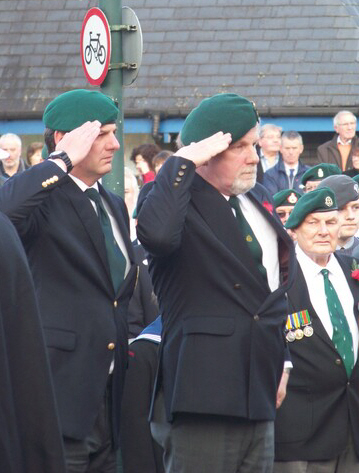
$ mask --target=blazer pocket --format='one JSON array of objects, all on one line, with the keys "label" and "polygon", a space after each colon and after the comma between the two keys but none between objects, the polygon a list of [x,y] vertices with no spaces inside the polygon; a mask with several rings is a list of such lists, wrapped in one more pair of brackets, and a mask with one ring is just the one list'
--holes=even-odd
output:
[{"label": "blazer pocket", "polygon": [[60,329],[50,328],[44,327],[45,344],[48,347],[60,349],[67,351],[74,351],[76,344],[76,333],[74,332]]},{"label": "blazer pocket", "polygon": [[233,317],[204,316],[200,316],[196,317],[191,317],[184,320],[183,325],[183,334],[200,334],[221,335],[225,336],[232,335],[235,329],[235,322]]}]

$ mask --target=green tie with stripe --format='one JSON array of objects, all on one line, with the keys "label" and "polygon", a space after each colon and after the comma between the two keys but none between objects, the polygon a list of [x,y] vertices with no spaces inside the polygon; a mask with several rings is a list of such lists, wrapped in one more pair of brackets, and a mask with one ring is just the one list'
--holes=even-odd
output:
[{"label": "green tie with stripe", "polygon": [[124,279],[126,264],[125,258],[114,237],[109,217],[106,211],[99,193],[95,188],[88,188],[85,192],[88,196],[96,205],[97,213],[104,237],[109,266],[112,280],[115,292],[116,293]]},{"label": "green tie with stripe", "polygon": [[351,332],[341,304],[338,296],[329,278],[329,271],[326,269],[322,269],[321,272],[324,278],[324,286],[328,309],[333,327],[333,333],[332,340],[335,347],[342,359],[347,372],[348,377],[350,377],[354,364],[353,342]]},{"label": "green tie with stripe", "polygon": [[262,259],[263,255],[262,249],[253,231],[248,222],[244,216],[239,204],[239,199],[235,196],[231,196],[229,199],[229,204],[235,211],[237,221],[242,234],[244,237],[253,257],[258,268],[260,272],[265,278],[267,281],[267,273],[265,268],[262,263]]}]

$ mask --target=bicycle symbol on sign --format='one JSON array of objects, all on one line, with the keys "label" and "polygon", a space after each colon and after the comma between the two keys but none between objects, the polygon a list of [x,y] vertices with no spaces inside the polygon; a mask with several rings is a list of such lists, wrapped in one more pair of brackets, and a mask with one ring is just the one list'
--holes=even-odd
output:
[{"label": "bicycle symbol on sign", "polygon": [[93,38],[92,36],[92,32],[89,32],[90,37],[90,41],[88,45],[86,46],[85,51],[85,58],[86,64],[90,63],[92,59],[92,54],[94,54],[95,59],[99,61],[101,65],[104,64],[106,57],[106,52],[105,48],[100,42],[100,33],[97,33],[97,38]]}]

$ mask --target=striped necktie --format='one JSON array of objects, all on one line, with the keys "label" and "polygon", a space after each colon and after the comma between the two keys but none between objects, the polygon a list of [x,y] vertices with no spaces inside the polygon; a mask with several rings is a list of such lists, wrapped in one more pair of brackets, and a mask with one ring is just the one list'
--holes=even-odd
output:
[{"label": "striped necktie", "polygon": [[124,279],[126,264],[126,260],[114,237],[109,217],[106,211],[99,193],[95,188],[88,188],[85,192],[88,197],[96,204],[97,213],[104,237],[109,266],[112,280],[115,292],[116,293]]},{"label": "striped necktie", "polygon": [[244,216],[239,204],[239,199],[235,196],[231,196],[229,199],[229,204],[235,211],[237,221],[242,234],[249,248],[257,266],[260,272],[265,278],[267,281],[267,273],[265,268],[262,263],[262,259],[263,255],[262,249],[253,231],[248,222]]}]

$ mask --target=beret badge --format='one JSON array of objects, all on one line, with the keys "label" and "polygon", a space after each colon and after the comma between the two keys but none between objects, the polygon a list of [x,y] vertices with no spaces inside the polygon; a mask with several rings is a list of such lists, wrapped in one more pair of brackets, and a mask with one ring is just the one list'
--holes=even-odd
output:
[{"label": "beret badge", "polygon": [[333,201],[331,197],[329,196],[328,195],[325,199],[325,205],[328,207],[332,207],[333,205]]},{"label": "beret badge", "polygon": [[288,199],[287,199],[289,203],[294,204],[298,201],[298,197],[292,192],[288,197]]}]

